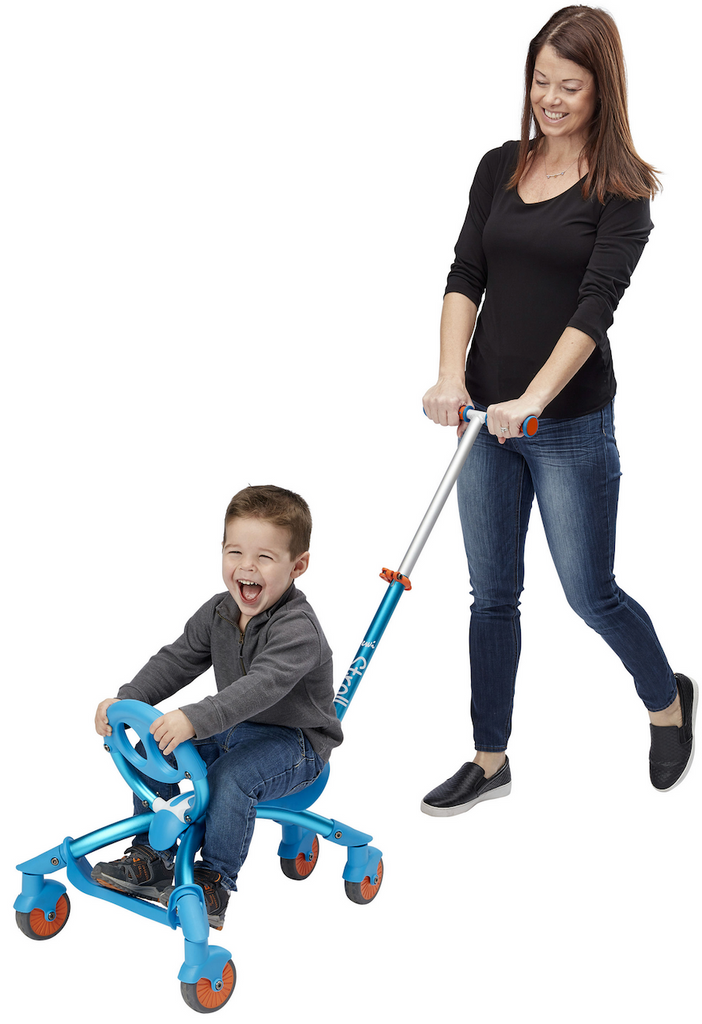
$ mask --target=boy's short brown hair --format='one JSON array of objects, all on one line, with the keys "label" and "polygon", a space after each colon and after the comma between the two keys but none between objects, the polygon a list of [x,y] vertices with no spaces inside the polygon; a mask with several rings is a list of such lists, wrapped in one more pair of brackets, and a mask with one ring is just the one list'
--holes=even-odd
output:
[{"label": "boy's short brown hair", "polygon": [[290,556],[295,558],[309,550],[312,525],[311,513],[305,500],[294,492],[272,485],[247,486],[233,496],[229,504],[225,515],[224,528],[224,540],[228,523],[237,518],[257,518],[262,519],[288,530],[290,535]]}]

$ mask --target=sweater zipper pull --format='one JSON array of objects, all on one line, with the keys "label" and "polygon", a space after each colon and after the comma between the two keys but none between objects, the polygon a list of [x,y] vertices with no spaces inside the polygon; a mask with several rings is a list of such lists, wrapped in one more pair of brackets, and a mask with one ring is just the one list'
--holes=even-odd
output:
[{"label": "sweater zipper pull", "polygon": [[246,671],[243,658],[243,647],[245,635],[240,629],[239,631],[239,658],[242,671],[244,675],[246,675]]}]

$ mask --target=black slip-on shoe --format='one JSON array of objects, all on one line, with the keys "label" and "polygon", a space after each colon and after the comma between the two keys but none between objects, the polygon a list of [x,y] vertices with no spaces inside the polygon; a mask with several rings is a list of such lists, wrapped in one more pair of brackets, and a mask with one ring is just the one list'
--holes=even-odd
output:
[{"label": "black slip-on shoe", "polygon": [[167,867],[159,854],[149,847],[137,844],[129,847],[121,859],[110,862],[100,862],[91,870],[91,878],[102,886],[142,898],[158,901],[164,889],[172,884],[173,870]]},{"label": "black slip-on shoe", "polygon": [[698,686],[693,680],[682,674],[676,672],[676,677],[680,699],[683,722],[682,727],[650,725],[651,743],[649,759],[650,763],[650,778],[653,786],[660,791],[668,791],[683,781],[692,763],[694,751],[694,725],[698,701]]},{"label": "black slip-on shoe", "polygon": [[511,790],[511,773],[507,756],[504,765],[490,778],[486,780],[483,768],[473,762],[465,763],[457,773],[426,795],[421,804],[421,811],[432,816],[452,816],[465,812],[481,801],[507,796]]}]

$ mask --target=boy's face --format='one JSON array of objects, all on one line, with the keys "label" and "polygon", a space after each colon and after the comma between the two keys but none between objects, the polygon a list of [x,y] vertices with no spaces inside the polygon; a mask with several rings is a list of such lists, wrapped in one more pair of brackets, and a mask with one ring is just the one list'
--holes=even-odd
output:
[{"label": "boy's face", "polygon": [[275,604],[288,588],[293,580],[306,572],[309,560],[309,551],[293,559],[290,553],[290,536],[288,530],[259,518],[236,518],[227,523],[222,560],[224,582],[240,610],[239,627],[244,629],[249,620]]}]

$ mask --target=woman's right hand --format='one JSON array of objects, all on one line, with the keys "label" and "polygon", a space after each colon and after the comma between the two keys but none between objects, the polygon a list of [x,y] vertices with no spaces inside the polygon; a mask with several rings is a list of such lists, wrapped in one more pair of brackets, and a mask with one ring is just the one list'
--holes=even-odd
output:
[{"label": "woman's right hand", "polygon": [[473,406],[472,401],[462,378],[456,377],[439,377],[438,382],[425,393],[423,400],[423,407],[428,417],[435,423],[445,426],[458,426],[457,435],[461,436],[467,428],[467,423],[460,420],[458,413],[461,406]]},{"label": "woman's right hand", "polygon": [[107,710],[111,704],[117,702],[118,698],[107,698],[101,702],[98,706],[95,717],[95,727],[98,735],[105,737],[112,735],[112,730],[107,717]]}]

